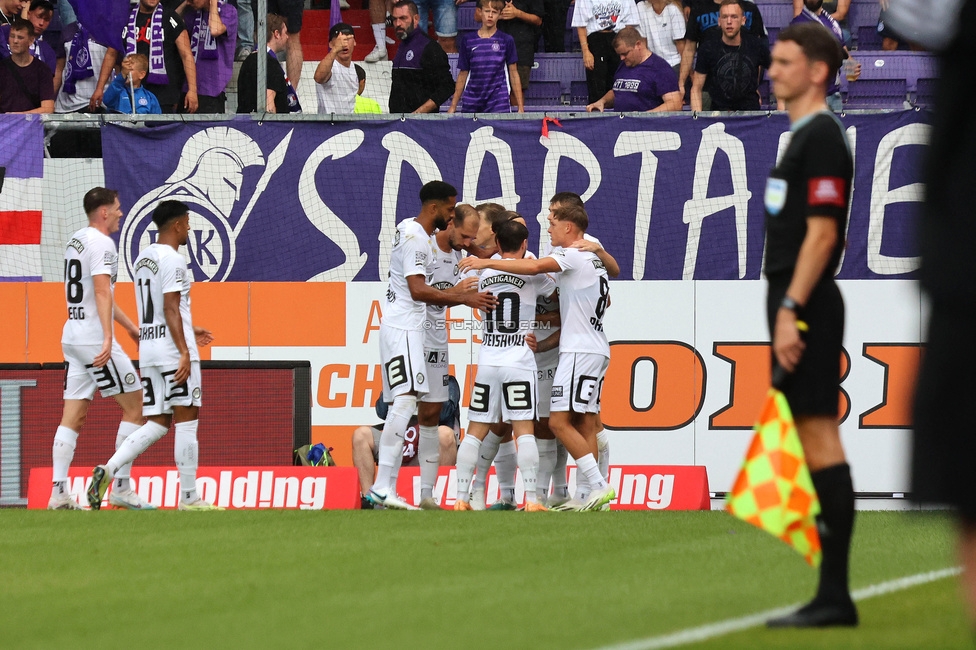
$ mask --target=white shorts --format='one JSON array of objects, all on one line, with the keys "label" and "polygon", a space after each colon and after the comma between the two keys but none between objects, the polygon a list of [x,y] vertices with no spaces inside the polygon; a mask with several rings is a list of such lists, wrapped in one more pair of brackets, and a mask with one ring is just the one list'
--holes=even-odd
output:
[{"label": "white shorts", "polygon": [[428,392],[429,385],[424,355],[424,332],[398,329],[381,324],[379,341],[381,362],[383,366],[383,399],[390,404],[394,401],[395,396],[414,392],[419,394]]},{"label": "white shorts", "polygon": [[599,354],[566,352],[559,355],[559,361],[553,382],[551,393],[550,412],[600,413],[600,397],[609,359]]},{"label": "white shorts", "polygon": [[550,405],[553,383],[556,371],[556,366],[537,370],[537,392],[539,397],[537,410],[539,418],[548,418],[550,414]]},{"label": "white shorts", "polygon": [[91,400],[97,388],[104,398],[141,390],[139,376],[132,362],[116,340],[113,340],[112,354],[110,359],[103,368],[94,368],[91,363],[101,350],[101,345],[83,345],[61,344],[66,364],[66,371],[63,398],[67,400]]},{"label": "white shorts", "polygon": [[472,390],[468,412],[470,421],[493,424],[497,422],[532,421],[536,419],[537,394],[536,389],[536,373],[534,369],[490,366],[479,366]]},{"label": "white shorts", "polygon": [[173,406],[201,406],[202,400],[200,361],[191,361],[189,378],[182,384],[176,385],[172,380],[177,368],[173,366],[147,366],[142,368],[142,381],[144,390],[143,401],[143,416],[152,416],[173,413]]},{"label": "white shorts", "polygon": [[428,392],[421,396],[420,402],[435,403],[443,403],[449,401],[448,358],[448,351],[426,348],[424,352]]}]

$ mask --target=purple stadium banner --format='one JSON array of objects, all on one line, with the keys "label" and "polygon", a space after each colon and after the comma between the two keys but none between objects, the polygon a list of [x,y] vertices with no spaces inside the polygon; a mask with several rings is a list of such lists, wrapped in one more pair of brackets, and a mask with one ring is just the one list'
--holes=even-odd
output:
[{"label": "purple stadium banner", "polygon": [[[419,211],[417,193],[424,182],[440,178],[457,186],[461,203],[495,201],[523,213],[529,224],[531,250],[537,250],[548,212],[548,198],[557,191],[573,191],[583,195],[591,220],[590,230],[619,261],[623,280],[760,279],[764,241],[763,196],[766,176],[788,139],[788,121],[783,114],[713,118],[682,116],[660,119],[567,119],[541,137],[539,120],[462,119],[315,123],[257,122],[247,117],[219,123],[191,123],[136,130],[109,125],[102,130],[106,184],[120,189],[126,217],[120,234],[121,274],[125,277],[140,248],[155,237],[150,212],[160,200],[175,198],[190,204],[194,230],[190,245],[191,265],[199,281],[375,281],[386,277],[395,224]],[[847,248],[839,279],[912,278],[918,263],[912,217],[921,197],[920,164],[929,129],[927,113],[907,111],[842,117],[854,155],[856,170]]]},{"label": "purple stadium banner", "polygon": [[124,50],[124,45],[122,41],[122,33],[131,11],[129,0],[69,0],[77,15],[79,21],[89,32],[93,40],[106,46],[118,50]]}]

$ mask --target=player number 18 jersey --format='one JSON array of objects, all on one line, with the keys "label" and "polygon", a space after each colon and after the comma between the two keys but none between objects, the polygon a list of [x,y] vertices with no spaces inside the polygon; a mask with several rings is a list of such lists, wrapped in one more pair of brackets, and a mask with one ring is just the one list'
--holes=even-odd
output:
[{"label": "player number 18 jersey", "polygon": [[64,283],[67,308],[67,319],[63,328],[62,343],[74,345],[101,345],[104,336],[95,301],[93,275],[108,275],[113,292],[117,274],[118,254],[114,242],[107,236],[92,227],[86,227],[73,234],[66,247],[64,257]]},{"label": "player number 18 jersey", "polygon": [[164,294],[180,292],[180,312],[185,340],[189,351],[191,362],[200,360],[192,325],[189,294],[192,284],[192,278],[183,255],[168,245],[152,244],[142,251],[134,263],[134,277],[140,334],[140,366],[176,366],[179,361],[179,354],[166,321],[164,311]]}]

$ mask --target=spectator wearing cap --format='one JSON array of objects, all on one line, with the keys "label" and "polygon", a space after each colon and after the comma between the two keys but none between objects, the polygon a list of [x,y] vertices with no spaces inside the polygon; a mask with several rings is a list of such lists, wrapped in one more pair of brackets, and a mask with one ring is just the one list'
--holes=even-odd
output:
[{"label": "spectator wearing cap", "polygon": [[396,36],[401,42],[392,65],[392,79],[389,101],[390,113],[427,113],[438,112],[441,105],[451,97],[455,89],[455,85],[447,55],[439,43],[432,40],[419,27],[419,15],[417,5],[411,0],[400,0],[393,5],[392,14]]},{"label": "spectator wearing cap", "polygon": [[330,51],[319,63],[314,74],[318,104],[318,113],[329,113],[350,114],[354,112],[355,100],[359,86],[358,76],[352,62],[352,54],[356,44],[353,27],[349,24],[340,22],[331,28],[329,34]]}]

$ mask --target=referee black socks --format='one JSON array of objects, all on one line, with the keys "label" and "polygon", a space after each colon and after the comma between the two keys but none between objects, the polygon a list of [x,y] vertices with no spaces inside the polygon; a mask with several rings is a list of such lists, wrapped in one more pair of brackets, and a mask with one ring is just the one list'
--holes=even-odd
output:
[{"label": "referee black socks", "polygon": [[810,473],[821,504],[821,514],[816,518],[822,547],[822,563],[820,567],[820,581],[816,600],[825,600],[829,602],[850,602],[848,579],[849,554],[855,513],[854,494],[849,464],[844,463]]}]

